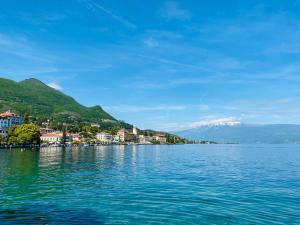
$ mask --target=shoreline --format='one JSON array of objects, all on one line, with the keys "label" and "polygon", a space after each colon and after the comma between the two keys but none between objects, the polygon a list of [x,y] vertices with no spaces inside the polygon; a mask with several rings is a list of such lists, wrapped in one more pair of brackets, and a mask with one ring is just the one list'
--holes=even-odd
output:
[{"label": "shoreline", "polygon": [[63,148],[70,147],[88,147],[107,146],[134,146],[138,145],[147,146],[172,145],[187,145],[183,143],[181,144],[176,144],[172,143],[168,144],[141,144],[137,143],[135,144],[97,144],[83,145],[85,144],[77,145],[65,145],[61,144],[55,145],[6,145],[0,146],[0,149],[9,149],[24,148],[29,149],[29,148],[33,149],[38,148],[42,148],[59,147]]}]

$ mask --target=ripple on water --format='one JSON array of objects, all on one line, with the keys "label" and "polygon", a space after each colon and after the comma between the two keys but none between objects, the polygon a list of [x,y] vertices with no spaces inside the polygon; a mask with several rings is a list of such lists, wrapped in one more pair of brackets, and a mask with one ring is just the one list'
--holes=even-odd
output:
[{"label": "ripple on water", "polygon": [[297,146],[247,145],[184,145],[180,146],[108,146],[104,147],[64,149],[58,148],[23,151],[17,149],[8,151],[0,151],[0,224],[112,224],[249,224],[300,224],[300,154]]}]

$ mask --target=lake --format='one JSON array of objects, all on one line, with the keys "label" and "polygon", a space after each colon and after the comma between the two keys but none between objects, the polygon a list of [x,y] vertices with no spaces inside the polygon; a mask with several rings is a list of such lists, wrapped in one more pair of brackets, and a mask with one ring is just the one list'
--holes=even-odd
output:
[{"label": "lake", "polygon": [[45,148],[38,150],[24,150],[20,149],[6,150],[0,150],[0,224],[131,224],[252,224],[300,224],[300,145],[175,145],[163,146],[107,146],[76,148]]}]

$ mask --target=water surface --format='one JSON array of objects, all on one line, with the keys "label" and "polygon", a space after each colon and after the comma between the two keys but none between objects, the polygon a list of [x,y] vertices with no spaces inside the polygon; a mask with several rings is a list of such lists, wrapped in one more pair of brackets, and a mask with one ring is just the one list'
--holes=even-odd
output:
[{"label": "water surface", "polygon": [[0,150],[0,224],[136,224],[296,224],[300,224],[300,145],[179,145],[175,146],[105,146],[86,148],[45,148],[38,150]]}]

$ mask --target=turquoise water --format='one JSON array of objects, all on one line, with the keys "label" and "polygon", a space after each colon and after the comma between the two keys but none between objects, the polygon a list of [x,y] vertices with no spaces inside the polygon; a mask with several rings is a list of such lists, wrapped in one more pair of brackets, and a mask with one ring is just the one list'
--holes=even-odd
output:
[{"label": "turquoise water", "polygon": [[99,147],[66,149],[56,148],[47,148],[39,150],[0,150],[0,224],[162,224],[300,224],[300,145],[180,145],[176,146],[103,146]]}]

